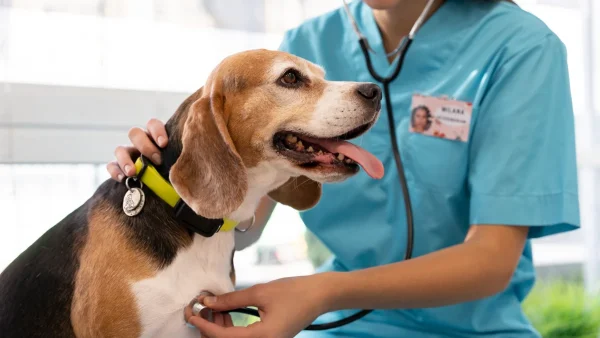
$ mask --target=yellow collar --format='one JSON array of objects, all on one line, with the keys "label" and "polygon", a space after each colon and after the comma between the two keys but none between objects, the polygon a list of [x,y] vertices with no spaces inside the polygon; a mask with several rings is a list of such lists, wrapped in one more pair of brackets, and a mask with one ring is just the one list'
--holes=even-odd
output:
[{"label": "yellow collar", "polygon": [[[150,164],[146,162],[146,168],[142,171],[141,181],[160,198],[169,205],[174,208],[177,206],[181,199],[171,184],[160,175],[156,169]],[[235,221],[227,219],[223,219],[223,224],[218,231],[221,232],[227,232],[233,230],[239,224]],[[144,161],[139,157],[135,164],[136,168],[136,173],[139,174],[144,167]]]}]

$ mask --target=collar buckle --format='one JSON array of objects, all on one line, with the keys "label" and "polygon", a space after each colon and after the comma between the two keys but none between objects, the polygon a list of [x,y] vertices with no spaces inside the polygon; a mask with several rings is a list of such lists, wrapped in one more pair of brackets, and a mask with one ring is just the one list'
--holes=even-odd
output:
[{"label": "collar buckle", "polygon": [[211,237],[220,230],[224,223],[224,219],[210,219],[197,215],[181,198],[174,208],[175,218],[188,229],[204,237]]}]

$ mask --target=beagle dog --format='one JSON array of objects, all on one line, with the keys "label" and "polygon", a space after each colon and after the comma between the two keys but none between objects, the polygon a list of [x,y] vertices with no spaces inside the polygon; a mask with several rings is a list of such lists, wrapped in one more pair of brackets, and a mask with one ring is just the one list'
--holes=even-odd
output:
[{"label": "beagle dog", "polygon": [[[166,124],[170,143],[163,151],[163,163],[155,167],[142,160],[137,161],[138,177],[122,182],[108,180],[100,186],[91,198],[44,234],[8,266],[0,275],[0,337],[199,337],[198,330],[187,328],[183,314],[184,307],[204,289],[218,295],[235,290],[232,262],[234,247],[234,228],[237,223],[251,219],[261,198],[266,195],[278,202],[302,211],[313,207],[321,197],[321,184],[346,180],[362,168],[373,178],[383,178],[383,165],[370,153],[347,141],[368,131],[377,120],[381,106],[381,90],[376,84],[326,81],[323,69],[305,60],[283,52],[264,50],[252,50],[228,56],[213,70],[204,86],[187,98]],[[130,193],[137,188],[137,201],[132,201]]]}]

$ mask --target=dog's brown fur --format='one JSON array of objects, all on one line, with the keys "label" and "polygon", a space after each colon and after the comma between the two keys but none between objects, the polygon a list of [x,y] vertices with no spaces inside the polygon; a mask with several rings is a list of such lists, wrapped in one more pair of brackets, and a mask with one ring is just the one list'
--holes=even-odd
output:
[{"label": "dog's brown fur", "polygon": [[[278,55],[282,62],[301,63],[313,74],[309,85],[301,94],[291,98],[278,97],[266,87],[271,65],[263,60],[272,58],[272,51],[256,51],[251,56],[226,58],[211,74],[205,86],[188,100],[189,111],[179,114],[177,125],[183,132],[181,157],[172,169],[170,179],[184,200],[198,201],[190,206],[198,213],[210,217],[217,217],[232,212],[239,205],[247,187],[244,170],[258,165],[264,158],[264,146],[272,136],[275,126],[296,121],[303,122],[309,119],[325,88],[325,82],[322,69],[310,63],[287,54]],[[303,177],[300,184],[290,182],[270,195],[279,202],[302,210],[314,206],[320,198],[320,184]],[[263,114],[250,114],[251,111],[261,111]],[[203,178],[193,177],[202,172]],[[206,150],[201,153],[197,151],[199,147]]]},{"label": "dog's brown fur", "polygon": [[71,318],[74,331],[77,337],[85,337],[94,338],[98,332],[102,332],[104,337],[138,337],[141,331],[139,324],[139,315],[130,288],[130,283],[153,276],[159,268],[158,264],[133,244],[120,226],[115,215],[116,210],[103,202],[97,206],[89,217],[88,232],[88,239],[81,252],[80,261],[81,267],[76,276]]},{"label": "dog's brown fur", "polygon": [[[325,138],[337,137],[358,127],[374,123],[380,108],[380,97],[367,98],[357,93],[358,83],[326,83],[322,69],[303,59],[281,52],[258,50],[235,55],[227,58],[215,68],[205,85],[184,101],[167,124],[170,144],[162,150],[163,163],[156,168],[162,176],[170,180],[177,193],[198,214],[208,218],[223,218],[242,209],[242,217],[250,217],[258,200],[267,193],[276,201],[300,210],[308,209],[317,203],[321,195],[321,184],[314,180],[329,181],[350,177],[358,169],[339,166],[334,169],[322,167],[309,172],[285,158],[274,147],[274,135],[279,132],[307,128],[325,134],[339,121],[346,121],[340,134],[318,136]],[[199,248],[202,255],[203,244],[218,243],[213,261],[226,268],[220,272],[217,285],[229,285],[227,275],[235,283],[232,253],[228,271],[229,256],[221,254],[233,246],[233,237],[222,237],[223,242],[205,242],[174,218],[173,209],[147,188],[143,188],[146,198],[143,211],[135,217],[128,217],[122,213],[122,201],[127,189],[122,183],[107,180],[98,189],[92,198],[39,239],[0,275],[0,286],[6,290],[5,294],[0,293],[0,329],[12,336],[37,336],[43,334],[55,337],[137,337],[148,328],[142,325],[143,319],[156,318],[140,312],[138,306],[153,305],[154,288],[147,299],[133,292],[132,285],[139,281],[150,282],[167,267],[176,267],[176,279],[185,279],[182,266],[189,261],[177,261],[178,255],[188,248]],[[305,75],[302,85],[291,89],[279,82],[286,67],[295,67]],[[341,107],[340,100],[345,104],[335,117],[327,109]],[[200,292],[189,285],[183,290],[187,293]],[[34,324],[25,320],[26,315],[34,315]],[[347,116],[350,107],[357,113]],[[56,313],[43,313],[52,307]],[[166,286],[178,281],[166,280]],[[249,202],[240,208],[250,194]],[[163,316],[159,309],[154,315]],[[157,278],[160,290],[162,280]],[[277,175],[277,180],[268,180]]]}]

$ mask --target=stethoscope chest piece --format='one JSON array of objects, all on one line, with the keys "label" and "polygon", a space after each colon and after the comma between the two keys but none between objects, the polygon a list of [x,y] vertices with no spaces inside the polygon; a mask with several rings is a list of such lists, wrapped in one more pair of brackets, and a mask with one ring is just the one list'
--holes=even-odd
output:
[{"label": "stethoscope chest piece", "polygon": [[206,296],[213,296],[213,294],[204,290],[200,295],[192,300],[189,305],[191,306],[192,314],[194,316],[199,316],[208,321],[213,322],[213,310],[207,307],[203,304],[202,299]]}]

